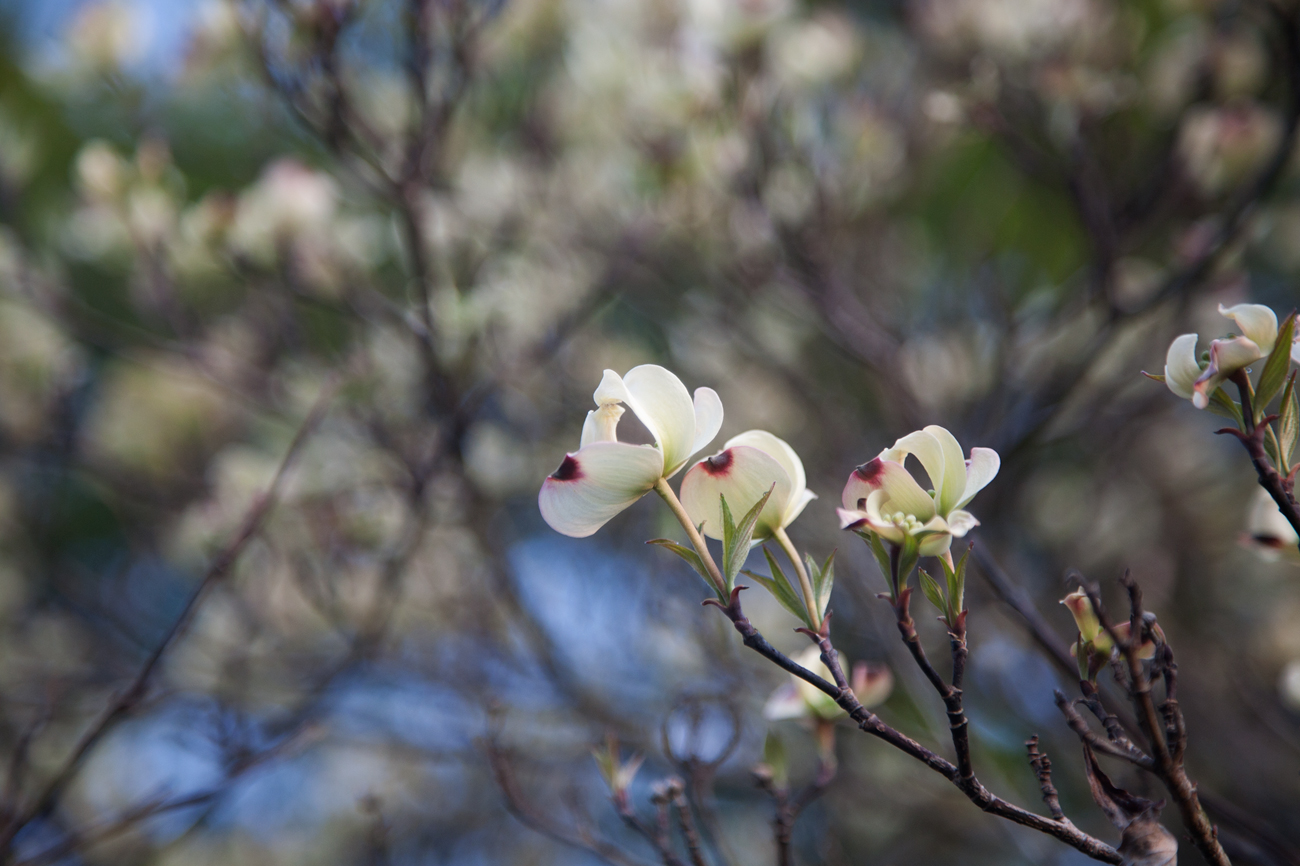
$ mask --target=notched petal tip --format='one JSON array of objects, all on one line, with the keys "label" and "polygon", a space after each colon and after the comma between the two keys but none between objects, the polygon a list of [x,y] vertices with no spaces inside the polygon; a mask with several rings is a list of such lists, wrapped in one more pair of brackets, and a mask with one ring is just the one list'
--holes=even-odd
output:
[{"label": "notched petal tip", "polygon": [[859,528],[867,523],[867,515],[859,511],[853,511],[837,507],[836,511],[840,521],[840,529],[845,530]]},{"label": "notched petal tip", "polygon": [[580,480],[583,476],[581,467],[574,454],[568,454],[557,469],[547,477],[553,480],[564,482]]},{"label": "notched petal tip", "polygon": [[874,487],[879,487],[882,475],[884,471],[884,461],[879,457],[877,457],[855,468],[854,475],[858,478]]},{"label": "notched petal tip", "polygon": [[700,465],[704,471],[713,476],[726,476],[733,465],[734,459],[731,449],[727,449],[701,461]]}]

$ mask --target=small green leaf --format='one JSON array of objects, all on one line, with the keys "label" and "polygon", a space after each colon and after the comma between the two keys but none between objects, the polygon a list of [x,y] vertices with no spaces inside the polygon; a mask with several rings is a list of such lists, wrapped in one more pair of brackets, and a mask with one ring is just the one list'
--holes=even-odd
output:
[{"label": "small green leaf", "polygon": [[833,564],[835,552],[833,551],[819,568],[811,557],[806,555],[807,564],[812,583],[814,594],[814,603],[819,615],[824,618],[831,597],[834,579]]},{"label": "small green leaf", "polygon": [[696,551],[668,539],[651,539],[645,543],[664,547],[677,555],[687,562],[705,582],[712,594],[718,595],[718,591],[701,559]]},{"label": "small green leaf", "polygon": [[948,598],[952,601],[954,614],[959,614],[966,609],[966,566],[971,554],[971,550],[968,545],[965,552],[957,562],[957,588],[948,593]]},{"label": "small green leaf", "polygon": [[918,569],[922,590],[927,598],[944,616],[948,616],[948,608],[939,584],[933,579],[925,569]]},{"label": "small green leaf", "polygon": [[1288,381],[1281,400],[1281,410],[1278,427],[1281,450],[1282,464],[1279,468],[1284,474],[1289,471],[1290,461],[1300,434],[1300,395],[1296,394],[1295,383],[1296,375],[1293,373]]},{"label": "small green leaf", "polygon": [[738,526],[733,524],[729,508],[724,497],[720,495],[724,525],[724,574],[729,591],[733,587],[735,578],[743,567],[752,545],[753,536],[758,518],[775,488],[775,482],[742,518]]},{"label": "small green leaf", "polygon": [[869,545],[876,559],[882,574],[888,580],[890,580],[891,564],[890,556],[884,547],[883,543],[877,534],[868,532],[859,533]]},{"label": "small green leaf", "polygon": [[1254,403],[1256,418],[1261,418],[1266,414],[1265,410],[1284,385],[1290,368],[1291,360],[1290,356],[1295,326],[1295,313],[1293,312],[1280,326],[1275,344],[1264,365],[1255,394]]},{"label": "small green leaf", "polygon": [[1151,380],[1162,383],[1166,382],[1166,376],[1163,374],[1151,374],[1141,370],[1141,375],[1142,375]]},{"label": "small green leaf", "polygon": [[1245,425],[1240,405],[1231,399],[1221,387],[1215,390],[1210,398],[1207,408],[1212,413],[1235,421],[1240,429]]},{"label": "small green leaf", "polygon": [[777,788],[784,789],[788,783],[788,767],[785,749],[782,740],[775,732],[769,731],[764,742],[763,753],[763,763],[769,767],[772,773],[773,783]]},{"label": "small green leaf", "polygon": [[915,536],[907,535],[904,544],[899,556],[898,587],[899,592],[906,587],[911,573],[915,568],[919,560],[919,547],[921,536],[934,533],[922,533]]},{"label": "small green leaf", "polygon": [[729,592],[733,587],[733,579],[736,572],[732,570],[733,543],[736,533],[736,527],[728,504],[724,495],[720,494],[721,515],[723,527],[722,539],[723,551],[723,575]]},{"label": "small green leaf", "polygon": [[784,607],[809,628],[815,627],[808,619],[808,613],[800,597],[794,589],[785,575],[769,552],[764,547],[763,551],[772,574],[770,578],[748,570],[740,572],[760,584]]}]

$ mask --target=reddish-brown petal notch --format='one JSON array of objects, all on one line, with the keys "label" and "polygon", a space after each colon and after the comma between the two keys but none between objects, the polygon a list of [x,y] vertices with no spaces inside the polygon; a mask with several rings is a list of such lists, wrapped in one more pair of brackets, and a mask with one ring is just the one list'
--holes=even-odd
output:
[{"label": "reddish-brown petal notch", "polygon": [[857,467],[854,472],[859,478],[874,487],[881,487],[880,477],[884,468],[882,459],[878,457]]},{"label": "reddish-brown petal notch", "polygon": [[560,466],[548,477],[558,481],[572,481],[577,480],[583,477],[578,461],[571,455],[566,455]]},{"label": "reddish-brown petal notch", "polygon": [[733,462],[733,456],[731,450],[727,449],[717,454],[702,461],[702,465],[706,472],[714,476],[727,474]]}]

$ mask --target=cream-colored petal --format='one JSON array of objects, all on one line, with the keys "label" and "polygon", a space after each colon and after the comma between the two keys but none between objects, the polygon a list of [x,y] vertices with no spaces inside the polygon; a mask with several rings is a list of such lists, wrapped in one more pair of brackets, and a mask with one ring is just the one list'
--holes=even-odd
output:
[{"label": "cream-colored petal", "polygon": [[614,442],[595,442],[565,457],[559,469],[545,480],[539,494],[539,507],[546,522],[557,531],[572,537],[587,537],[650,490],[661,476],[663,464],[660,452],[651,446]]},{"label": "cream-colored petal", "polygon": [[651,433],[664,456],[664,477],[671,477],[691,457],[696,431],[695,407],[691,396],[681,381],[673,373],[657,365],[641,365],[630,370],[622,379],[627,395],[624,400]]},{"label": "cream-colored petal", "polygon": [[[936,515],[934,500],[901,464],[877,458],[855,469],[850,479],[852,485],[856,477],[870,488],[884,491],[890,503],[890,508],[913,516],[924,523]],[[845,495],[847,499],[848,491],[847,485]]]},{"label": "cream-colored petal", "polygon": [[1210,395],[1236,372],[1247,367],[1262,357],[1259,347],[1249,338],[1242,336],[1227,340],[1216,340],[1211,343],[1210,352],[1210,363],[1193,386],[1193,404],[1199,409],[1207,408]]},{"label": "cream-colored petal", "polygon": [[937,501],[942,493],[945,474],[945,459],[943,445],[928,429],[916,431],[897,440],[891,448],[883,455],[883,459],[906,466],[905,457],[910,454],[915,456],[925,470]]},{"label": "cream-colored petal", "polygon": [[616,403],[622,403],[631,404],[631,397],[622,378],[612,370],[605,368],[601,381],[593,394],[593,398],[598,407]]},{"label": "cream-colored petal", "polygon": [[693,455],[709,445],[717,435],[723,422],[724,413],[722,403],[719,396],[712,388],[702,387],[695,390],[693,404],[695,419],[695,430],[691,453]]},{"label": "cream-colored petal", "polygon": [[751,446],[763,451],[782,465],[791,481],[791,499],[782,506],[788,511],[806,488],[806,476],[801,460],[788,443],[768,431],[760,430],[750,430],[729,439],[725,447],[729,448],[738,445]]},{"label": "cream-colored petal", "polygon": [[924,432],[930,434],[937,442],[942,450],[944,464],[942,486],[936,485],[936,506],[939,514],[946,515],[953,509],[958,507],[967,486],[967,474],[965,458],[960,445],[954,436],[945,428],[935,425],[924,427]]},{"label": "cream-colored petal", "polygon": [[1165,367],[1165,383],[1172,392],[1183,399],[1193,399],[1194,387],[1202,372],[1196,356],[1198,334],[1184,334],[1176,338],[1171,344],[1168,350]]},{"label": "cream-colored petal", "polygon": [[765,719],[776,721],[803,717],[807,711],[807,706],[799,690],[793,680],[784,683],[774,690],[764,705],[762,713]]},{"label": "cream-colored petal", "polygon": [[1278,322],[1275,312],[1267,306],[1255,304],[1239,304],[1229,308],[1219,305],[1218,309],[1219,313],[1234,320],[1243,335],[1256,344],[1262,354],[1268,354],[1272,349],[1276,341],[1278,332]]},{"label": "cream-colored petal", "polygon": [[788,507],[783,518],[783,526],[790,526],[801,514],[809,502],[817,498],[816,494],[805,488],[802,492],[794,496],[793,500]]},{"label": "cream-colored petal", "polygon": [[786,503],[790,496],[790,478],[780,463],[760,449],[742,445],[725,449],[712,457],[695,464],[685,475],[681,483],[680,500],[694,524],[703,523],[703,533],[711,538],[721,539],[723,530],[720,496],[725,494],[733,519],[736,523],[775,485],[771,496],[760,514],[754,533],[754,540],[769,538],[782,523]]},{"label": "cream-colored petal", "polygon": [[956,504],[956,508],[963,508],[983,489],[996,477],[1000,468],[1000,457],[997,452],[990,448],[974,447],[970,453],[970,458],[966,463],[967,478],[964,492]]},{"label": "cream-colored petal", "polygon": [[947,518],[948,529],[951,535],[958,538],[963,537],[972,529],[979,525],[979,521],[968,511],[957,509],[949,514]]},{"label": "cream-colored petal", "polygon": [[616,429],[618,422],[625,410],[622,406],[614,403],[607,403],[596,410],[589,411],[585,420],[581,436],[580,447],[584,447],[593,442],[602,441],[617,441]]}]

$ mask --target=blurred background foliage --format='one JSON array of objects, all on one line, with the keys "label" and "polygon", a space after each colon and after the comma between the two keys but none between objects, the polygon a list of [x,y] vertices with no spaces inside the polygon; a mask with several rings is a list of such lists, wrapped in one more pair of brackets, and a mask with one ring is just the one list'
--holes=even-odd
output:
[{"label": "blurred background foliage", "polygon": [[[1179,655],[1194,777],[1234,814],[1215,814],[1236,863],[1295,863],[1300,826],[1300,576],[1239,544],[1254,482],[1239,445],[1209,435],[1219,424],[1151,381],[1174,334],[1224,331],[1214,306],[1252,300],[1288,312],[1300,263],[1296,120],[1300,105],[1300,34],[1291,0],[855,0],[203,0],[0,3],[0,734],[8,863],[598,863],[597,838],[646,863],[652,852],[620,825],[588,750],[609,732],[646,757],[631,798],[648,815],[651,782],[686,774],[712,846],[730,864],[772,863],[771,804],[750,778],[771,728],[796,783],[815,772],[815,744],[795,722],[764,722],[760,708],[783,677],[742,647],[682,563],[640,543],[675,532],[666,513],[643,501],[590,540],[563,539],[542,524],[534,499],[542,478],[574,447],[600,371],[656,362],[722,394],[726,437],[755,426],[773,430],[801,453],[818,494],[791,535],[818,558],[839,547],[833,634],[848,658],[890,663],[898,683],[881,715],[942,754],[942,711],[896,641],[880,575],[860,541],[838,532],[833,510],[846,474],[902,434],[930,422],[1003,453],[1003,472],[977,503],[977,541],[1069,641],[1067,568],[1104,583],[1130,567]],[[985,816],[925,769],[847,727],[838,738],[840,776],[794,831],[800,863],[1085,863],[1057,842]],[[1040,734],[1072,817],[1110,839],[1051,691],[1071,686],[982,579],[972,576],[968,697],[981,776],[1004,796],[1032,808],[1040,797],[1022,742]],[[323,412],[288,466],[276,505],[227,574],[216,579],[154,676],[78,761],[68,756],[165,635],[278,467],[313,404]],[[772,599],[748,593],[749,615],[786,652],[805,646]],[[1158,798],[1151,781],[1112,767],[1122,784]],[[925,641],[945,642],[929,615],[918,617]]]}]

